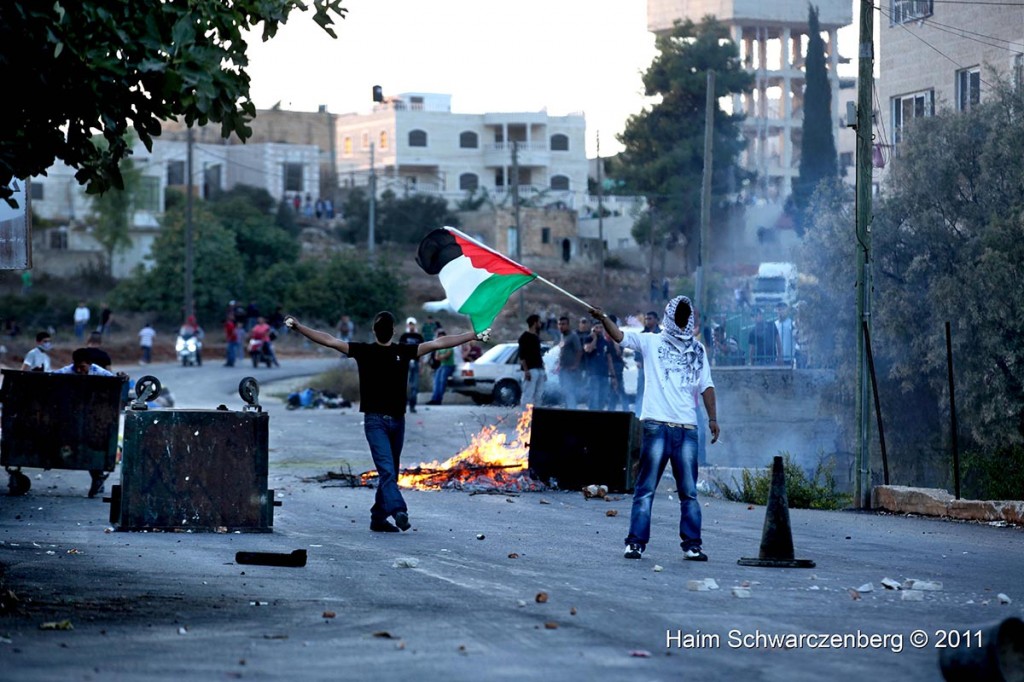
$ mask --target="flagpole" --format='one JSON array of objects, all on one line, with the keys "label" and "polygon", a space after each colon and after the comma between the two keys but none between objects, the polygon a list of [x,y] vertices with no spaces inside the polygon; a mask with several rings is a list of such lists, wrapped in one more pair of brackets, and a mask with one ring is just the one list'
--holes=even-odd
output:
[{"label": "flagpole", "polygon": [[[506,256],[455,228],[448,226],[444,226],[444,229],[455,234],[469,242],[485,250],[522,267],[522,266]],[[544,283],[573,300],[577,302],[589,310],[595,307],[541,276],[534,273],[536,280]]]}]

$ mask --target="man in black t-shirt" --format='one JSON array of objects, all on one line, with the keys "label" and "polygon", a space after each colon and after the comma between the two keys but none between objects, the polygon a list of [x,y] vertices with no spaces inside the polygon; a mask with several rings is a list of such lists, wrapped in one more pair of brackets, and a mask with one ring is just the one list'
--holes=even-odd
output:
[{"label": "man in black t-shirt", "polygon": [[[435,350],[453,347],[476,338],[489,339],[489,329],[478,335],[472,332],[441,337],[430,342],[395,344],[391,342],[394,335],[395,317],[385,310],[375,316],[372,327],[376,341],[372,343],[345,342],[327,333],[306,327],[290,315],[285,318],[285,325],[311,340],[353,358],[357,364],[360,383],[360,410],[364,415],[364,431],[378,475],[378,486],[371,512],[370,530],[377,532],[395,532],[411,528],[406,504],[397,485],[400,456],[404,442],[406,391],[410,363]],[[388,521],[388,517],[394,517],[395,526]]]},{"label": "man in black t-shirt", "polygon": [[[407,397],[409,412],[416,413],[417,398],[419,390],[420,366],[419,359],[416,357],[409,361],[407,380]],[[399,338],[398,344],[419,345],[426,341],[425,337],[417,331],[417,319],[409,316],[406,323],[407,329]]]},{"label": "man in black t-shirt", "polygon": [[533,314],[527,318],[527,330],[518,338],[519,362],[524,374],[520,402],[520,406],[532,405],[538,407],[541,403],[546,376],[541,350],[541,344],[539,334],[543,324],[539,315]]}]

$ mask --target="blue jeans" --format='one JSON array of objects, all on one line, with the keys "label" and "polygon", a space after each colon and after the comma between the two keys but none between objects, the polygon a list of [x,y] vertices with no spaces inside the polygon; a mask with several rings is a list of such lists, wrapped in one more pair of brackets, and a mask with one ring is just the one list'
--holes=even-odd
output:
[{"label": "blue jeans", "polygon": [[410,361],[407,383],[407,403],[411,411],[415,411],[419,388],[419,363],[416,361]]},{"label": "blue jeans", "polygon": [[235,366],[236,360],[239,354],[240,344],[238,341],[226,342],[226,366]]},{"label": "blue jeans", "polygon": [[371,509],[371,523],[379,523],[399,512],[408,510],[397,484],[397,473],[399,469],[399,462],[404,440],[405,422],[404,417],[395,417],[378,413],[364,413],[364,431],[378,475],[378,484],[375,496],[375,501]]},{"label": "blue jeans", "polygon": [[442,402],[448,380],[454,371],[454,365],[446,365],[442,364],[435,372],[434,376],[432,397],[431,402],[438,404]]},{"label": "blue jeans", "polygon": [[644,420],[641,456],[635,487],[631,514],[629,536],[625,539],[625,544],[637,544],[645,548],[650,538],[651,514],[654,493],[667,465],[670,461],[680,502],[680,516],[679,533],[684,550],[701,547],[701,511],[697,496],[696,486],[698,470],[697,450],[698,442],[697,430],[671,426],[651,420]]}]

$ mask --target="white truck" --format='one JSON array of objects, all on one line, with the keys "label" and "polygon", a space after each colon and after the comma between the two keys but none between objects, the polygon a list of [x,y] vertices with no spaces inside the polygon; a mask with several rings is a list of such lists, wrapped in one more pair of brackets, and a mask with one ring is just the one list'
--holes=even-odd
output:
[{"label": "white truck", "polygon": [[793,263],[781,262],[767,262],[759,264],[758,273],[753,282],[753,305],[768,307],[781,302],[791,305],[797,301],[797,284],[798,280],[796,267]]}]

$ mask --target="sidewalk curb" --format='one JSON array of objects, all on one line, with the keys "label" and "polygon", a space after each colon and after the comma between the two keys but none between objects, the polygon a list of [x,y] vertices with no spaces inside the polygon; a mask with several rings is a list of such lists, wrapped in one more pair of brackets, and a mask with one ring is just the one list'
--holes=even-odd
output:
[{"label": "sidewalk curb", "polygon": [[902,486],[876,486],[872,491],[871,501],[873,509],[880,509],[897,513],[907,513],[986,522],[999,521],[1014,524],[1024,524],[1024,501],[1016,501],[956,500],[953,495],[942,489],[926,488],[917,488]]}]

